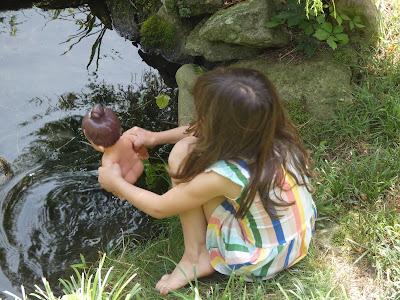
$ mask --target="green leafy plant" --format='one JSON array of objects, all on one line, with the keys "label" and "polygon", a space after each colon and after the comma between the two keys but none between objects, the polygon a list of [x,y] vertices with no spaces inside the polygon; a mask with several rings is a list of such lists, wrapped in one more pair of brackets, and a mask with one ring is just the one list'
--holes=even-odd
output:
[{"label": "green leafy plant", "polygon": [[141,44],[145,47],[152,48],[169,49],[173,46],[176,30],[175,26],[173,24],[157,15],[152,15],[143,23],[140,30],[141,40]]},{"label": "green leafy plant", "polygon": [[[41,300],[74,300],[83,299],[87,300],[102,299],[118,300],[123,298],[127,300],[132,299],[140,290],[140,285],[137,283],[130,288],[127,287],[137,275],[136,273],[131,273],[130,268],[117,280],[110,284],[110,280],[113,267],[104,270],[103,267],[106,257],[105,253],[100,261],[94,273],[91,273],[91,268],[88,267],[82,255],[81,258],[81,263],[72,266],[76,276],[71,276],[69,280],[60,279],[60,282],[63,288],[63,296],[59,297],[55,296],[50,285],[46,279],[42,278],[44,289],[41,288],[37,285],[35,285],[35,292],[28,294],[32,297]],[[22,298],[12,293],[5,291],[4,293],[12,297],[16,300],[29,300],[22,285],[21,290]]]},{"label": "green leafy plant", "polygon": [[166,168],[166,164],[164,163],[150,163],[147,159],[144,163],[145,182],[147,187],[151,190],[156,190],[159,185],[163,183],[168,183],[166,184],[170,185],[170,179],[167,173]]},{"label": "green leafy plant", "polygon": [[160,94],[154,99],[156,99],[156,103],[159,108],[162,109],[166,108],[168,105],[171,98],[169,95],[164,94]]},{"label": "green leafy plant", "polygon": [[313,39],[327,44],[333,50],[337,49],[339,44],[344,45],[349,42],[349,36],[347,32],[357,28],[361,28],[365,27],[362,23],[360,16],[353,16],[352,18],[344,14],[338,12],[335,8],[333,1],[328,4],[324,4],[319,0],[309,0],[304,3],[297,0],[288,0],[287,9],[274,16],[271,20],[266,23],[267,28],[273,28],[278,26],[285,25],[290,28],[297,29],[304,35],[298,39],[298,44],[297,48],[310,56],[314,53],[317,47],[315,42],[309,42]]}]

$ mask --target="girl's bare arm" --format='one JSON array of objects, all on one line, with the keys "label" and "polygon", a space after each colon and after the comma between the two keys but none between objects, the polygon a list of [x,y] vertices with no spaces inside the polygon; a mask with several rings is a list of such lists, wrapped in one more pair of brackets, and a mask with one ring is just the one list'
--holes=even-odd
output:
[{"label": "girl's bare arm", "polygon": [[199,174],[195,178],[188,182],[179,184],[164,194],[160,195],[154,193],[129,184],[119,174],[120,170],[117,164],[109,167],[103,167],[99,168],[99,181],[103,188],[113,193],[122,199],[125,199],[139,209],[156,218],[163,218],[178,214],[191,209],[198,207],[215,198],[221,196],[225,196],[234,197],[231,192],[236,190],[239,195],[239,186],[224,177],[213,172],[203,173]]},{"label": "girl's bare arm", "polygon": [[139,127],[134,127],[124,132],[124,136],[130,137],[135,149],[142,147],[151,148],[158,145],[165,144],[174,144],[183,138],[188,136],[189,134],[186,133],[188,126],[182,126],[168,130],[159,132],[155,132],[149,131]]}]

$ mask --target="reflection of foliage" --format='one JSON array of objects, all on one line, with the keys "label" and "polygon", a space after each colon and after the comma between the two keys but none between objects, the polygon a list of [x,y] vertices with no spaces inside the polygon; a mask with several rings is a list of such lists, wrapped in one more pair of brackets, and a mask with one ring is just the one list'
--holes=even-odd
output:
[{"label": "reflection of foliage", "polygon": [[143,23],[140,30],[141,38],[141,42],[144,47],[155,48],[168,49],[173,46],[176,29],[174,25],[166,20],[157,15],[152,15]]},{"label": "reflection of foliage", "polygon": [[[37,105],[47,105],[48,107],[44,115],[49,115],[55,112],[63,111],[68,112],[70,116],[63,119],[48,123],[41,128],[36,133],[40,138],[37,145],[40,149],[31,149],[39,153],[34,154],[40,159],[45,159],[49,157],[50,153],[52,158],[57,160],[60,159],[64,162],[73,163],[73,159],[77,159],[73,153],[78,154],[82,149],[82,144],[78,140],[85,140],[80,129],[81,116],[93,106],[98,103],[111,107],[116,112],[120,119],[122,126],[125,130],[134,126],[139,126],[154,131],[167,130],[177,125],[177,95],[176,90],[168,87],[157,73],[149,71],[144,73],[140,84],[127,86],[127,87],[108,85],[104,83],[89,83],[87,92],[79,93],[67,93],[60,96],[56,104],[52,104],[49,99],[34,98],[31,101]],[[154,99],[159,95],[164,95],[171,98],[167,107],[161,110]],[[165,148],[160,148],[152,150],[153,156],[161,157],[165,157]],[[44,116],[38,114],[34,119],[39,119]],[[29,124],[29,122],[25,122],[22,126]],[[71,162],[66,158],[71,156]],[[93,151],[88,147],[89,151]]]},{"label": "reflection of foliage", "polygon": [[0,16],[0,33],[3,32],[10,32],[8,33],[12,36],[16,36],[17,30],[17,25],[21,24],[21,22],[18,22],[17,19],[16,15],[12,15],[10,16]]},{"label": "reflection of foliage", "polygon": [[73,47],[79,43],[84,39],[97,34],[97,38],[92,46],[91,53],[87,67],[88,69],[96,55],[96,72],[99,66],[99,63],[101,47],[102,40],[105,34],[107,27],[102,23],[98,21],[96,16],[92,14],[89,7],[81,7],[76,10],[70,11],[64,16],[59,10],[54,15],[56,19],[72,20],[79,26],[77,33],[69,36],[67,40],[62,43],[66,44],[70,43],[67,50],[63,54],[63,55],[69,52]]}]

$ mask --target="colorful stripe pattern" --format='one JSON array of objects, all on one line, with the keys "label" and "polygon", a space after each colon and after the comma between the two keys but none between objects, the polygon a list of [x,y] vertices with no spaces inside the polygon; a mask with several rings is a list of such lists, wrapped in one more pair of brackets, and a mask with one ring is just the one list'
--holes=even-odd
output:
[{"label": "colorful stripe pattern", "polygon": [[[240,197],[235,200],[226,199],[221,205],[216,208],[209,220],[207,231],[207,247],[209,251],[212,265],[218,272],[229,275],[234,271],[238,274],[243,275],[245,279],[249,280],[269,278],[278,272],[291,266],[303,258],[307,253],[314,227],[316,216],[316,210],[315,205],[310,194],[304,186],[298,186],[290,175],[286,173],[282,188],[277,188],[270,193],[271,198],[278,194],[285,201],[295,204],[284,208],[276,208],[280,219],[271,219],[265,210],[260,199],[256,197],[247,214],[243,219],[236,219],[235,214],[240,204]],[[206,170],[214,172],[229,179],[242,187],[242,191],[247,186],[250,176],[246,164],[242,162],[226,161],[218,161]]]}]

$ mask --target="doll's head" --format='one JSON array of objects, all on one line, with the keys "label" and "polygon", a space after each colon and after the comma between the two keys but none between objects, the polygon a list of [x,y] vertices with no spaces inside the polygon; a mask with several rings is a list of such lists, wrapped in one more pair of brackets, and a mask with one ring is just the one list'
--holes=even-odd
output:
[{"label": "doll's head", "polygon": [[85,115],[82,121],[82,128],[84,133],[86,137],[92,144],[96,150],[101,151],[105,148],[113,145],[117,142],[121,135],[121,127],[120,122],[118,118],[114,112],[108,107],[104,107],[100,104],[96,104],[91,110],[90,112]]}]

